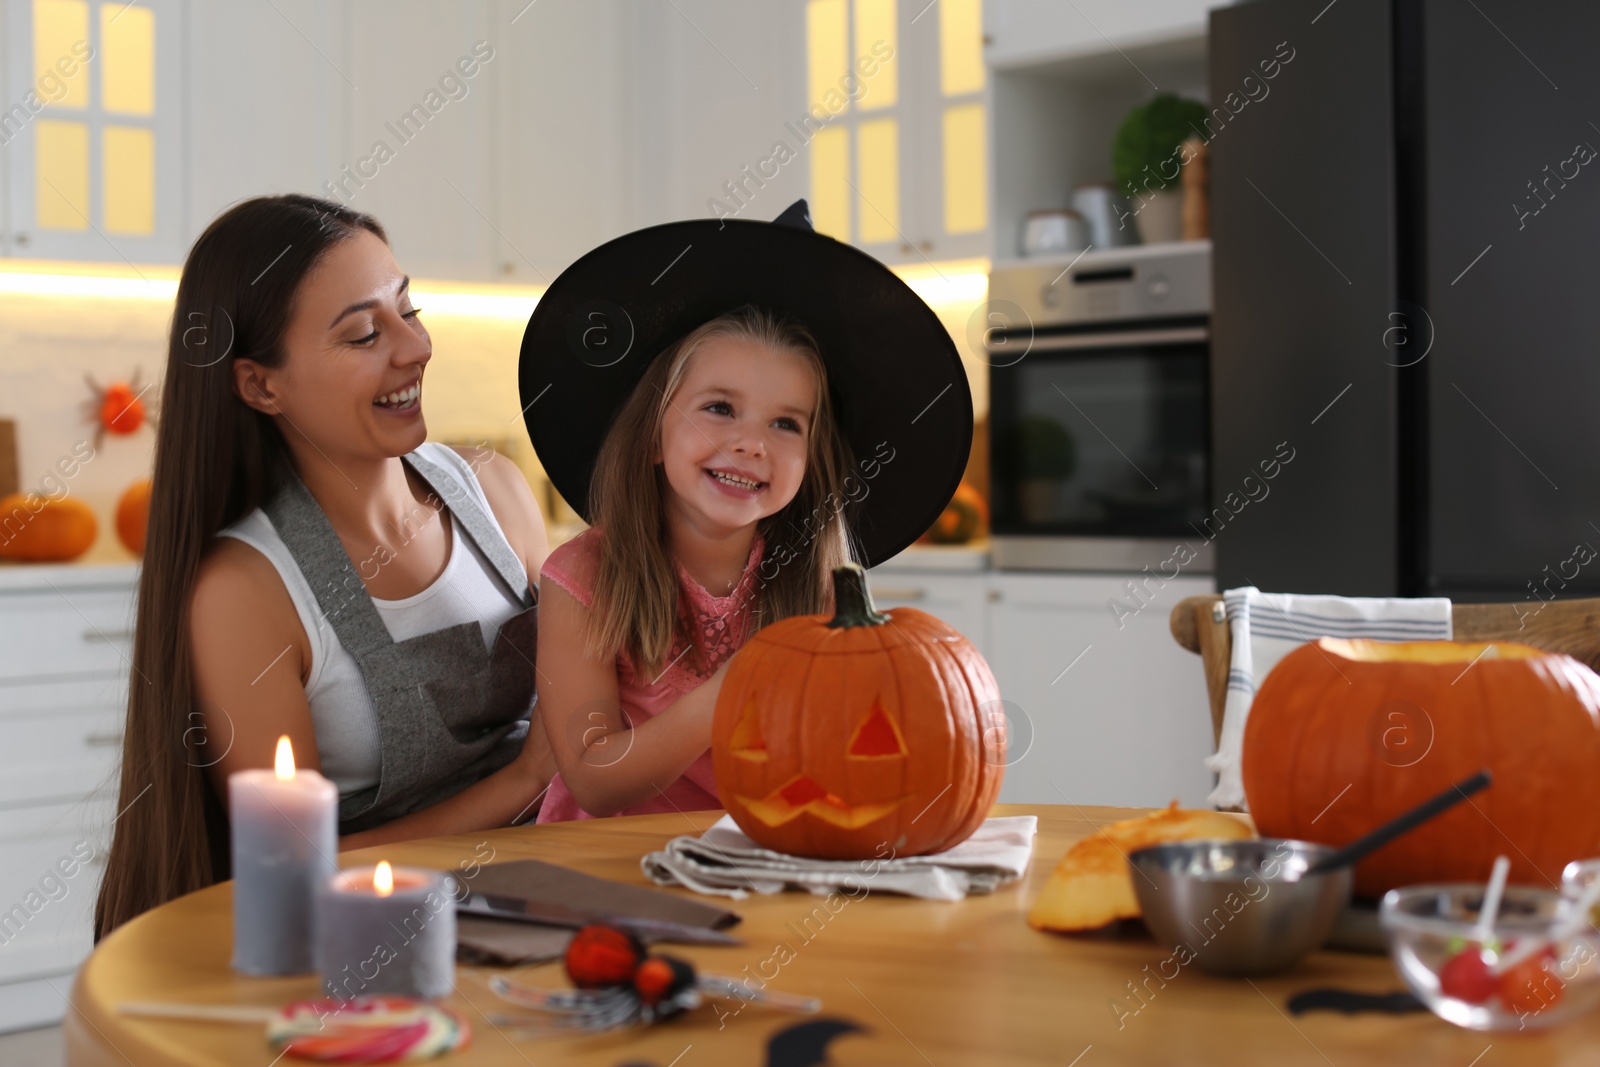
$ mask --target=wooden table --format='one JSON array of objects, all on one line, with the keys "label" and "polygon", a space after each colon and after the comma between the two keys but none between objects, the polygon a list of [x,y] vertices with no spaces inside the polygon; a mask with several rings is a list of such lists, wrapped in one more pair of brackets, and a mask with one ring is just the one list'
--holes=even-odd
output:
[{"label": "wooden table", "polygon": [[[1068,845],[1102,825],[1137,813],[1128,809],[1001,805],[995,814],[1038,814],[1039,830],[1033,863],[1023,883],[953,905],[874,893],[829,910],[822,899],[796,892],[740,900],[742,947],[667,947],[711,974],[774,973],[772,988],[824,998],[826,1015],[854,1020],[870,1032],[835,1039],[830,1062],[837,1065],[1039,1065],[1093,1067],[1121,1064],[1427,1064],[1492,1067],[1594,1063],[1600,1052],[1600,1014],[1548,1034],[1479,1034],[1458,1029],[1427,1014],[1345,1017],[1321,1012],[1291,1019],[1283,1008],[1289,994],[1328,985],[1378,992],[1401,988],[1387,958],[1319,952],[1288,975],[1252,981],[1211,977],[1188,967],[1164,985],[1148,976],[1169,953],[1144,937],[1068,938],[1035,932],[1025,924],[1026,908]],[[65,1024],[69,1065],[216,1065],[269,1067],[273,1057],[256,1026],[122,1018],[114,1007],[126,999],[271,1006],[317,994],[315,978],[249,979],[231,973],[231,884],[222,884],[179,899],[125,925],[102,943],[78,974]],[[554,1040],[514,1041],[482,1018],[502,1007],[487,987],[489,969],[461,967],[451,1005],[472,1021],[474,1045],[445,1062],[460,1064],[763,1065],[768,1036],[798,1019],[753,1006],[722,1020],[709,1006],[648,1031]],[[509,829],[349,853],[345,863],[391,861],[454,870],[476,859],[540,858],[626,882],[645,884],[638,858],[675,836],[709,828],[720,812],[693,812]],[[523,971],[529,981],[564,985],[558,965]]]}]

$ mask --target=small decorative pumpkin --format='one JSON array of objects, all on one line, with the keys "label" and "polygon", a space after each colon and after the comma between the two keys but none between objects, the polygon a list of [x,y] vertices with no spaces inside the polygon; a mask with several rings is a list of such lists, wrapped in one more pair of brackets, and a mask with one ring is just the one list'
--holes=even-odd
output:
[{"label": "small decorative pumpkin", "polygon": [[1570,657],[1512,643],[1412,642],[1399,643],[1323,638],[1289,653],[1269,674],[1252,704],[1243,739],[1242,778],[1252,816],[1262,836],[1306,839],[1344,845],[1482,768],[1492,771],[1492,787],[1373,853],[1355,867],[1354,890],[1360,896],[1379,896],[1389,888],[1424,882],[1482,882],[1499,853],[1511,856],[1511,881],[1557,885],[1566,862],[1600,854],[1600,676]]},{"label": "small decorative pumpkin", "polygon": [[997,684],[984,659],[963,636],[933,616],[910,607],[879,614],[873,606],[863,569],[851,563],[834,571],[836,616],[800,616],[777,622],[757,632],[731,661],[714,714],[712,753],[721,801],[744,832],[763,847],[794,855],[830,859],[858,859],[925,854],[950,849],[978,829],[998,795],[1005,763],[1005,735]]},{"label": "small decorative pumpkin", "polygon": [[926,539],[933,544],[966,544],[979,535],[988,522],[987,506],[983,498],[974,487],[962,481],[949,503],[927,532]]},{"label": "small decorative pumpkin", "polygon": [[31,493],[14,493],[0,499],[0,558],[28,562],[66,562],[81,556],[94,543],[98,525],[94,513],[86,504],[70,496],[56,499]]},{"label": "small decorative pumpkin", "polygon": [[117,535],[123,545],[136,555],[143,555],[148,524],[151,484],[149,478],[135,480],[119,498],[115,520]]},{"label": "small decorative pumpkin", "polygon": [[1200,839],[1239,840],[1253,836],[1248,823],[1236,816],[1208,810],[1182,810],[1175,799],[1167,809],[1111,824],[1080,839],[1065,853],[1029,910],[1027,923],[1036,929],[1063,932],[1081,932],[1098,929],[1120,919],[1142,917],[1127,856],[1137,849],[1173,842]]}]

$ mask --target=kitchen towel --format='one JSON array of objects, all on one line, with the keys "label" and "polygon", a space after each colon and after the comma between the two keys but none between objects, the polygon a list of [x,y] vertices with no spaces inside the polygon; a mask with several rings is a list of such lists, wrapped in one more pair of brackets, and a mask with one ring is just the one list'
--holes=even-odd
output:
[{"label": "kitchen towel", "polygon": [[[686,896],[618,882],[541,861],[529,859],[482,865],[472,874],[451,872],[470,888],[480,892],[560,905],[600,917],[617,916],[662,920],[719,930],[741,921],[737,913]],[[462,913],[457,916],[457,958],[459,962],[486,965],[532,964],[562,957],[573,930]]]},{"label": "kitchen towel", "polygon": [[1231,639],[1231,658],[1222,729],[1217,752],[1204,763],[1220,777],[1208,800],[1218,808],[1244,808],[1245,798],[1240,769],[1243,737],[1250,707],[1261,682],[1286,654],[1303,644],[1324,636],[1399,641],[1452,639],[1451,602],[1446,598],[1349,598],[1336,596],[1262,593],[1252,585],[1225,591],[1224,598]]},{"label": "kitchen towel", "polygon": [[942,853],[897,858],[886,841],[878,858],[854,861],[809,860],[761,848],[741,831],[730,816],[725,816],[701,835],[674,837],[663,850],[645,855],[640,863],[646,875],[659,884],[684,886],[701,893],[741,898],[752,892],[771,895],[789,887],[802,888],[822,897],[838,891],[852,898],[871,891],[885,891],[927,899],[957,901],[971,894],[985,894],[1021,877],[1029,863],[1038,821],[1035,816],[994,817],[987,819],[969,839]]}]

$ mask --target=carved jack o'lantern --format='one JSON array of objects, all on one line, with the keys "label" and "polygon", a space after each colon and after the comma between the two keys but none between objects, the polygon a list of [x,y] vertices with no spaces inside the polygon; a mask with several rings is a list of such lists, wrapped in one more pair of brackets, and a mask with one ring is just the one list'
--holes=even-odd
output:
[{"label": "carved jack o'lantern", "polygon": [[964,637],[933,616],[909,607],[876,613],[860,566],[850,565],[834,571],[837,615],[792,617],[758,631],[731,662],[715,710],[712,753],[721,801],[744,832],[761,846],[791,854],[832,860],[942,852],[967,838],[983,822],[999,791],[1005,763],[1004,722],[987,720],[999,710],[998,687],[985,661]]}]

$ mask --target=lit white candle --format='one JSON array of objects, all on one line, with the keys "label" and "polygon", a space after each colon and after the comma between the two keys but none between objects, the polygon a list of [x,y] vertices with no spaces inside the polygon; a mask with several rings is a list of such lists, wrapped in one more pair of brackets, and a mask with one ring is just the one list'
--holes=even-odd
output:
[{"label": "lit white candle", "polygon": [[234,882],[234,969],[252,975],[304,974],[313,970],[311,935],[313,897],[317,887],[336,871],[338,791],[334,784],[315,771],[295,769],[291,742],[286,735],[278,740],[274,770],[250,769],[229,775],[232,870]]},{"label": "lit white candle", "polygon": [[453,987],[456,938],[454,883],[446,873],[432,870],[393,867],[385,860],[370,868],[355,868],[340,872],[322,883],[315,902],[314,937],[316,966],[328,995],[342,999],[378,993],[434,998],[448,994]]}]

